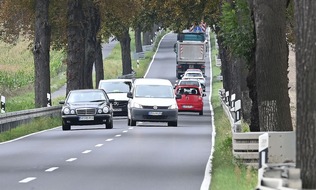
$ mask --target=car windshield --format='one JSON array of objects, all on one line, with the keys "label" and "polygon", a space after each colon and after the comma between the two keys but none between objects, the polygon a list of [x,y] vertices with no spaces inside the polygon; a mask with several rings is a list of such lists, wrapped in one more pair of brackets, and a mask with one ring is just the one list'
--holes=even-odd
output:
[{"label": "car windshield", "polygon": [[135,96],[138,97],[155,98],[173,98],[174,96],[173,92],[173,88],[172,86],[160,85],[138,85],[135,90]]},{"label": "car windshield", "polygon": [[83,102],[96,102],[103,101],[107,100],[107,98],[104,94],[103,92],[99,91],[88,91],[84,92],[80,91],[82,92],[70,92],[70,93],[67,100],[68,103]]},{"label": "car windshield", "polygon": [[177,89],[176,93],[182,95],[182,94],[191,95],[200,95],[199,90],[197,88],[185,87],[181,87]]},{"label": "car windshield", "polygon": [[117,81],[113,82],[105,82],[101,83],[100,88],[104,89],[107,93],[125,93],[129,92],[131,88],[131,83],[129,82],[119,81],[115,82]]},{"label": "car windshield", "polygon": [[195,77],[201,78],[204,76],[200,73],[187,73],[186,72],[185,77],[190,78],[190,77],[194,77],[197,78]]}]

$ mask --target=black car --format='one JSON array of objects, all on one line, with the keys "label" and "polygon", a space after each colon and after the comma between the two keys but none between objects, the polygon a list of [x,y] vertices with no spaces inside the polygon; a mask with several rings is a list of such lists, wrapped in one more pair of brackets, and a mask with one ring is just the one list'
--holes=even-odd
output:
[{"label": "black car", "polygon": [[60,104],[63,104],[61,112],[62,120],[62,130],[70,130],[72,125],[88,125],[105,124],[106,129],[113,129],[113,111],[112,104],[113,100],[109,99],[105,91],[101,89],[83,89],[81,90],[73,90],[69,92],[67,96],[65,101],[60,101]]}]

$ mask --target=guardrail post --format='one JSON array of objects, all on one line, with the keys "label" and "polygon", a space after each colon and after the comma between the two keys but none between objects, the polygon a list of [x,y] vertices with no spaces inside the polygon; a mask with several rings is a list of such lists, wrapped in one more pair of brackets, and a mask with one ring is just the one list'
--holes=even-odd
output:
[{"label": "guardrail post", "polygon": [[1,113],[5,113],[5,96],[1,96]]},{"label": "guardrail post", "polygon": [[229,93],[230,95],[229,91],[228,92],[227,90],[225,95],[226,95],[225,99],[226,105],[230,106],[229,105]]},{"label": "guardrail post", "polygon": [[233,94],[231,95],[230,106],[232,110],[230,111],[232,111],[236,110],[234,108],[235,106],[236,94]]},{"label": "guardrail post", "polygon": [[265,167],[267,167],[266,164],[268,161],[268,156],[269,138],[269,134],[267,133],[265,133],[259,136],[259,150],[258,148],[259,153],[259,157],[258,174],[258,184],[260,184],[263,177],[263,175]]},{"label": "guardrail post", "polygon": [[51,100],[51,94],[49,93],[47,93],[47,107],[50,107],[52,105]]},{"label": "guardrail post", "polygon": [[235,117],[233,118],[235,118],[235,122],[237,122],[241,120],[241,100],[237,100],[237,102],[236,100],[234,104],[235,108],[234,106]]}]

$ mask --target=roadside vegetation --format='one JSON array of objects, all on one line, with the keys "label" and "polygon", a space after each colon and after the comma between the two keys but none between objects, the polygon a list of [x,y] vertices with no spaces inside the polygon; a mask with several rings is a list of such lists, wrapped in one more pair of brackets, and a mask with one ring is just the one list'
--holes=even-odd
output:
[{"label": "roadside vegetation", "polygon": [[[215,66],[216,62],[216,55],[218,54],[218,50],[216,48],[212,48],[212,75],[213,79],[212,88],[212,98],[211,100],[214,112],[214,119],[216,131],[215,144],[212,163],[212,178],[210,189],[215,190],[231,189],[238,190],[251,190],[256,188],[257,182],[257,170],[250,167],[247,167],[234,159],[232,152],[232,136],[230,123],[222,108],[219,95],[218,90],[223,88],[223,85],[221,81],[217,80],[217,76],[221,74],[220,68]],[[212,33],[211,38],[211,47],[215,47],[214,36]]]}]

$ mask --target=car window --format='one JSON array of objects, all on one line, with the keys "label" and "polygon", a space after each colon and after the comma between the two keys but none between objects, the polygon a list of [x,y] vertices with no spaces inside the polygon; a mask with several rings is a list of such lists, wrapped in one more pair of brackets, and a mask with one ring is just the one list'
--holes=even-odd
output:
[{"label": "car window", "polygon": [[135,97],[161,98],[172,98],[174,97],[173,92],[173,88],[172,86],[158,85],[137,85],[135,91]]},{"label": "car window", "polygon": [[126,93],[130,91],[132,86],[131,82],[127,82],[127,81],[125,82],[119,81],[117,82],[103,82],[100,84],[100,88],[104,89],[107,93]]},{"label": "car window", "polygon": [[199,86],[199,82],[197,81],[192,81],[186,80],[188,81],[180,81],[180,83],[178,84],[183,85],[190,85]]},{"label": "car window", "polygon": [[200,73],[187,73],[186,72],[185,77],[202,77],[204,76]]},{"label": "car window", "polygon": [[177,89],[176,93],[182,95],[182,94],[193,95],[200,95],[200,93],[198,89],[197,88],[185,87],[181,87]]},{"label": "car window", "polygon": [[103,92],[94,92],[88,91],[86,92],[71,92],[68,97],[67,102],[70,103],[79,102],[83,102],[90,101],[88,102],[100,101],[104,101],[108,99],[104,94]]}]

